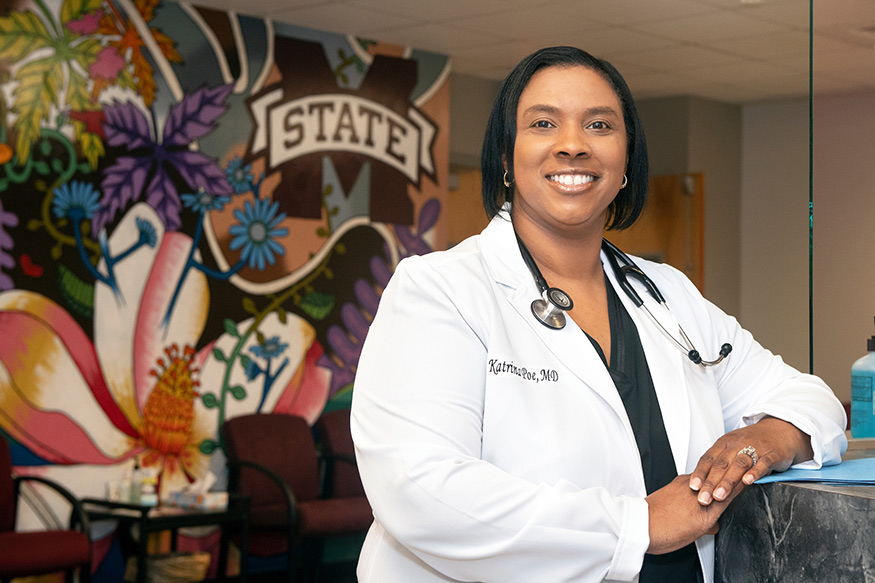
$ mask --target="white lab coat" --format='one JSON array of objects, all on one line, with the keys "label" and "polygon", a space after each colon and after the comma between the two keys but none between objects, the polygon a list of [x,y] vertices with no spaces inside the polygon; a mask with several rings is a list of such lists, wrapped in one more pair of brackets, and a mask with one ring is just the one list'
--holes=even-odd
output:
[{"label": "white lab coat", "polygon": [[[352,402],[352,428],[362,480],[376,516],[359,559],[358,576],[361,583],[425,583],[455,581],[513,583],[636,581],[649,541],[646,493],[638,450],[622,401],[601,359],[572,319],[563,330],[550,330],[534,319],[529,306],[539,293],[519,251],[504,210],[484,231],[448,251],[402,260],[384,292],[359,362]],[[639,330],[678,472],[690,473],[705,450],[723,433],[770,415],[790,421],[813,438],[814,461],[798,466],[814,468],[838,462],[846,447],[844,410],[829,388],[818,378],[798,372],[758,344],[736,321],[705,300],[683,275],[671,267],[635,259],[666,296],[671,313],[640,292],[668,330],[676,333],[678,320],[704,358],[713,359],[723,342],[733,344],[731,356],[714,368],[694,366],[624,295],[607,263],[605,270]],[[713,581],[714,537],[706,535],[696,542],[707,582]]]}]

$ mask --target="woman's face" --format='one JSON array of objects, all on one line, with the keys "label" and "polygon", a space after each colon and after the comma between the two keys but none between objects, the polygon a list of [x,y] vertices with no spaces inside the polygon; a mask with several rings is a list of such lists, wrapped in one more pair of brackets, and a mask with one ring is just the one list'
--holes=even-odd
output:
[{"label": "woman's face", "polygon": [[581,228],[603,231],[608,207],[621,188],[627,160],[627,140],[622,108],[618,97],[608,82],[594,70],[581,66],[554,66],[537,71],[520,96],[517,113],[517,128],[514,151],[514,194],[512,211],[515,222],[528,221],[554,232],[580,233]]}]

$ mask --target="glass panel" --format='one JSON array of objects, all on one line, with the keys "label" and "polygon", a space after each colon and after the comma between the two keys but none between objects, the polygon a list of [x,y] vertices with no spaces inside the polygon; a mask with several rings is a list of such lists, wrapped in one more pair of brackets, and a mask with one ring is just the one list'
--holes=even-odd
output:
[{"label": "glass panel", "polygon": [[812,181],[814,220],[812,287],[814,372],[825,379],[843,402],[850,402],[850,368],[854,361],[867,353],[867,339],[875,334],[875,247],[870,242],[875,214],[875,50],[875,4],[870,0],[832,0],[813,3],[813,116]]}]

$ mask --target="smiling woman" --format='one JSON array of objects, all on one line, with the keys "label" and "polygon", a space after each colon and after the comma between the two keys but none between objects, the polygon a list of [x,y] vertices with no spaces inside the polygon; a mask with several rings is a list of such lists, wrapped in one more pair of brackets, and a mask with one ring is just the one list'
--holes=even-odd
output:
[{"label": "smiling woman", "polygon": [[[647,147],[634,101],[621,75],[609,64],[573,47],[550,47],[523,59],[501,85],[486,131],[482,153],[483,201],[491,224],[448,251],[403,259],[386,287],[359,360],[352,406],[352,429],[363,483],[375,516],[359,562],[359,582],[586,582],[615,581],[711,583],[714,577],[714,538],[718,519],[740,489],[772,471],[837,463],[845,447],[843,408],[820,378],[797,372],[753,340],[737,321],[703,298],[692,283],[673,268],[616,252],[604,241],[605,231],[630,227],[639,216],[647,196]],[[541,326],[531,301],[560,287],[574,298],[563,306],[571,321],[563,326]],[[707,362],[677,350],[678,337],[690,346],[733,346],[718,360]],[[623,287],[610,264],[621,256],[631,291]],[[429,340],[427,353],[418,348],[421,337]],[[661,289],[672,310],[659,305]]]}]

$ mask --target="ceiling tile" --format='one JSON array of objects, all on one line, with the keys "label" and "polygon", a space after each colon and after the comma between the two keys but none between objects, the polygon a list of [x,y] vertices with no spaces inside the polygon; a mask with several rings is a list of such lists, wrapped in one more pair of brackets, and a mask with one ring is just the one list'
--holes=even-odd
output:
[{"label": "ceiling tile", "polygon": [[827,51],[815,54],[813,64],[815,73],[835,71],[869,71],[861,80],[870,81],[875,81],[875,50],[868,48],[860,48],[852,47],[851,49],[839,51]]},{"label": "ceiling tile", "polygon": [[522,58],[542,47],[535,41],[518,40],[520,41],[505,41],[457,51],[453,59],[453,65],[454,69],[459,66],[471,66],[483,68],[488,68],[497,66],[503,69],[502,77],[506,75]]},{"label": "ceiling tile", "polygon": [[505,0],[441,0],[437,1],[425,0],[348,0],[345,4],[382,13],[387,13],[410,17],[423,22],[438,22],[489,13],[499,13],[508,9]]},{"label": "ceiling tile", "polygon": [[583,31],[575,43],[571,38],[569,42],[594,54],[610,60],[626,54],[667,48],[679,44],[674,41],[626,28],[599,28],[601,29]]},{"label": "ceiling tile", "polygon": [[278,10],[314,6],[329,3],[324,0],[259,0],[255,3],[238,0],[197,0],[199,1],[191,3],[195,6],[201,6],[218,10],[235,12],[242,15],[249,15],[261,17],[267,16]]},{"label": "ceiling tile", "polygon": [[469,31],[452,26],[436,23],[400,27],[380,28],[375,28],[372,33],[379,36],[384,41],[451,55],[461,49],[484,46],[507,40],[489,33],[473,34]]},{"label": "ceiling tile", "polygon": [[708,44],[710,48],[723,52],[754,59],[766,60],[779,57],[796,56],[807,61],[809,56],[809,33],[798,30],[792,30],[776,34],[749,36],[739,38],[716,40]]},{"label": "ceiling tile", "polygon": [[810,0],[762,0],[758,3],[746,3],[741,0],[695,0],[704,4],[719,7],[726,10],[731,10],[750,17],[784,24],[794,28],[804,30],[809,28],[810,18]]},{"label": "ceiling tile", "polygon": [[813,80],[815,95],[820,96],[857,93],[865,92],[870,93],[875,92],[875,82],[862,82],[855,76],[850,76],[846,77],[834,72],[827,73],[816,73]]},{"label": "ceiling tile", "polygon": [[704,68],[736,62],[744,62],[744,59],[709,49],[695,46],[674,45],[670,47],[641,52],[625,54],[623,59],[632,60],[641,65],[659,71],[675,71],[682,72],[691,68]]},{"label": "ceiling tile", "polygon": [[724,83],[728,81],[734,84],[749,86],[758,86],[769,83],[779,77],[788,77],[795,78],[799,76],[793,71],[780,66],[764,62],[747,61],[728,63],[712,67],[691,69],[685,72],[685,75],[697,80],[718,83]]},{"label": "ceiling tile", "polygon": [[[809,0],[765,0],[757,5],[745,5],[739,0],[251,0],[198,0],[197,4],[311,28],[367,37],[451,56],[453,71],[501,80],[519,59],[542,46],[572,44],[613,62],[636,89],[651,95],[687,94],[740,103],[793,95],[807,96]],[[875,91],[875,0],[814,0],[815,93]],[[766,73],[771,66],[776,72],[772,77]]]},{"label": "ceiling tile", "polygon": [[822,28],[846,27],[850,29],[865,26],[875,26],[875,3],[871,0],[819,0],[814,2],[814,23],[815,29]]},{"label": "ceiling tile", "polygon": [[706,44],[719,40],[777,34],[790,31],[789,27],[775,22],[760,20],[742,13],[730,11],[718,11],[693,17],[686,17],[649,23],[644,28],[633,27],[648,33],[694,44],[699,43]]},{"label": "ceiling tile", "polygon": [[414,20],[401,16],[375,12],[354,6],[336,3],[323,3],[319,5],[279,10],[271,15],[274,19],[292,24],[358,36],[368,36],[371,31],[395,27],[399,28],[416,24]]},{"label": "ceiling tile", "polygon": [[707,6],[693,0],[615,0],[608,1],[600,0],[562,0],[557,3],[550,3],[551,10],[555,5],[562,8],[554,11],[558,17],[566,17],[570,15],[575,15],[584,19],[588,18],[620,26],[629,26],[652,22],[668,21],[680,18],[710,14],[718,11],[716,7]]},{"label": "ceiling tile", "polygon": [[807,31],[811,28],[811,11],[810,0],[786,0],[782,2],[777,2],[772,0],[768,0],[761,4],[756,6],[747,14],[751,16],[784,24],[798,30]]},{"label": "ceiling tile", "polygon": [[[493,13],[450,20],[454,26],[474,32],[487,31],[491,34],[508,39],[537,39],[541,42],[563,33],[577,32],[582,33],[600,29],[610,28],[610,25],[593,20],[581,21],[574,19],[567,19],[545,18],[543,7],[527,7],[513,10],[504,10],[499,13]],[[557,44],[550,40],[550,44]]]}]

